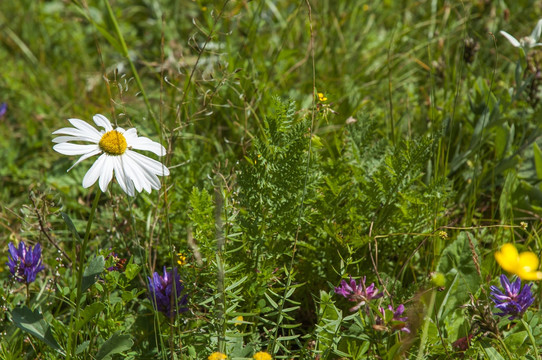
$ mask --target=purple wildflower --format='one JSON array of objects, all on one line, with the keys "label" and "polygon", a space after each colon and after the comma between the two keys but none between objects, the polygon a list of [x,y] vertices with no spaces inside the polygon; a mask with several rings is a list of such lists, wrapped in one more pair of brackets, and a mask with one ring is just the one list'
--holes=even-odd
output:
[{"label": "purple wildflower", "polygon": [[0,106],[0,118],[2,118],[7,112],[7,103],[1,103]]},{"label": "purple wildflower", "polygon": [[[399,330],[410,334],[410,330],[407,325],[406,322],[408,318],[406,317],[401,317],[405,309],[404,305],[400,304],[395,311],[392,306],[388,304],[388,310],[392,312],[393,316],[388,322],[393,330]],[[385,319],[385,315],[386,310],[380,306],[380,311],[382,314],[382,318]]]},{"label": "purple wildflower", "polygon": [[348,283],[343,279],[341,282],[340,286],[335,288],[335,293],[343,296],[349,300],[353,302],[357,302],[357,305],[350,309],[351,312],[358,310],[361,306],[370,301],[374,299],[380,298],[383,294],[378,292],[378,288],[377,290],[373,282],[368,288],[365,284],[366,279],[365,275],[360,281],[358,285],[354,279],[350,276],[350,279]]},{"label": "purple wildflower", "polygon": [[181,306],[187,305],[187,295],[180,297],[184,287],[177,272],[177,268],[175,266],[171,272],[166,272],[166,268],[164,265],[164,276],[160,276],[158,272],[154,272],[153,277],[148,277],[149,283],[150,298],[156,310],[164,313],[167,317],[172,318],[179,312],[184,312],[189,309]]},{"label": "purple wildflower", "polygon": [[530,305],[534,302],[534,298],[531,292],[531,284],[525,286],[521,289],[521,281],[519,277],[512,284],[504,274],[500,276],[500,281],[504,290],[504,294],[500,289],[495,286],[490,286],[491,294],[491,298],[495,304],[496,308],[502,312],[495,314],[501,316],[505,316],[510,315],[508,320],[512,320],[517,317],[521,317]]},{"label": "purple wildflower", "polygon": [[17,281],[24,282],[28,284],[35,281],[37,273],[44,269],[41,259],[41,249],[40,244],[36,244],[34,248],[25,245],[22,240],[19,244],[18,250],[12,243],[8,244],[9,251],[7,264],[11,273]]}]

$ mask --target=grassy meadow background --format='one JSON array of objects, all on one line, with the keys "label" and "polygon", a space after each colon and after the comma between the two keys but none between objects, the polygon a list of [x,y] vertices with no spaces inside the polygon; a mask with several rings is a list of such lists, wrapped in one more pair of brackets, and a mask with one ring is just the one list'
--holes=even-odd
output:
[{"label": "grassy meadow background", "polygon": [[[519,39],[529,35],[542,15],[541,1],[245,0],[215,1],[170,0],[40,1],[0,1],[0,102],[8,105],[0,120],[0,247],[0,359],[207,359],[214,351],[226,354],[229,359],[250,359],[261,350],[278,359],[537,359],[542,350],[542,287],[531,281],[535,302],[519,320],[497,316],[488,291],[503,272],[493,255],[506,242],[541,256],[542,232],[542,47],[533,47],[525,54],[498,33],[502,29]],[[172,174],[162,178],[162,190],[128,197],[114,181],[100,198],[82,265],[77,260],[98,185],[85,190],[80,183],[94,159],[88,159],[66,172],[76,159],[53,151],[52,132],[68,125],[67,118],[89,121],[99,113],[125,129],[136,126],[138,133],[166,146],[167,156],[161,158]],[[171,319],[154,310],[149,298],[147,277],[164,269],[178,268],[188,299],[188,310]],[[8,242],[42,245],[44,269],[28,287],[12,279],[8,267]],[[353,304],[333,291],[347,277],[365,277],[385,295],[359,311],[349,312]],[[410,334],[377,321],[378,305],[404,305]],[[81,267],[96,274],[79,300],[76,272]],[[104,270],[115,264],[111,252],[125,260],[122,271]],[[81,313],[74,313],[80,299]]]}]

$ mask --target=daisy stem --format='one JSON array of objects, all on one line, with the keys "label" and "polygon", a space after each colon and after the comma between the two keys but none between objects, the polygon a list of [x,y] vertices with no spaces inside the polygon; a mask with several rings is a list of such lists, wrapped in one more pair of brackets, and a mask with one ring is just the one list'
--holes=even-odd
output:
[{"label": "daisy stem", "polygon": [[[98,187],[92,206],[86,228],[85,235],[79,254],[79,258],[78,260],[79,266],[77,276],[77,292],[75,304],[75,312],[73,316],[70,320],[70,329],[73,329],[73,320],[77,321],[79,316],[80,308],[80,302],[82,295],[82,281],[85,255],[88,242],[90,236],[90,232],[97,206],[98,205],[101,193],[101,191]],[[71,353],[68,354],[67,359],[71,359],[71,356],[75,355],[77,344],[77,331],[74,331],[71,345]]]},{"label": "daisy stem", "polygon": [[129,63],[131,69],[135,80],[142,95],[146,106],[150,116],[156,128],[157,133],[160,134],[160,127],[158,123],[157,119],[153,111],[148,97],[145,91],[135,66],[129,55],[127,46],[111,6],[108,0],[104,0],[105,4],[107,8],[108,14],[113,24],[114,28],[119,40],[120,44],[122,48],[122,55],[126,58]]}]

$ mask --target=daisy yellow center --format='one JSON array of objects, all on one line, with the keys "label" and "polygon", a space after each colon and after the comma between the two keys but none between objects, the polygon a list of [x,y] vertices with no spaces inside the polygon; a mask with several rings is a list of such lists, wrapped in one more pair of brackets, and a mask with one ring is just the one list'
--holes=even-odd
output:
[{"label": "daisy yellow center", "polygon": [[110,155],[122,155],[126,151],[127,147],[127,143],[125,138],[123,134],[115,130],[113,130],[104,134],[99,142],[99,146],[101,150]]}]

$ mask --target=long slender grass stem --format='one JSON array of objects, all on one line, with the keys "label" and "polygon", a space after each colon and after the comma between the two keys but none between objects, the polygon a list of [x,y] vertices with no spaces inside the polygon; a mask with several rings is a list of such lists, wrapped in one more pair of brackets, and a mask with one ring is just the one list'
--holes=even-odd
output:
[{"label": "long slender grass stem", "polygon": [[153,123],[158,134],[161,134],[160,127],[159,123],[155,115],[151,105],[147,94],[143,86],[134,63],[129,55],[128,48],[119,27],[118,23],[111,6],[108,0],[104,0],[105,4],[107,8],[108,14],[112,22],[119,41],[122,48],[123,55],[127,60],[129,64],[135,80],[142,95],[149,114]]},{"label": "long slender grass stem", "polygon": [[[82,282],[83,272],[85,260],[85,255],[87,247],[91,229],[94,218],[95,213],[101,196],[101,191],[98,186],[92,206],[86,228],[85,235],[79,254],[78,265],[79,265],[77,275],[77,291],[75,305],[75,312],[70,321],[70,328],[73,328],[73,320],[78,321],[79,313],[81,308],[82,286]],[[71,346],[71,354],[69,350],[67,358],[69,360],[75,353],[77,345],[77,332],[72,333]]]}]

